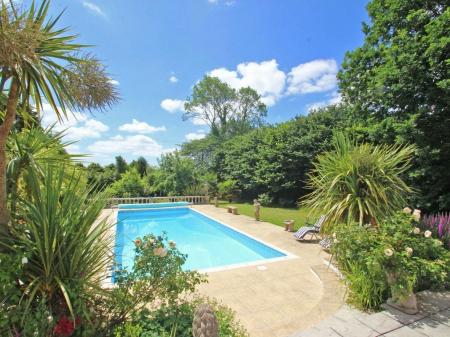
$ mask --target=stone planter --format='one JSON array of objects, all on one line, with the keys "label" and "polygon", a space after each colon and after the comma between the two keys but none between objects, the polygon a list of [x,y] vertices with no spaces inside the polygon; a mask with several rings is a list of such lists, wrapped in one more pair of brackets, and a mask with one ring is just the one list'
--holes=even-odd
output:
[{"label": "stone planter", "polygon": [[416,296],[412,290],[399,289],[397,286],[400,277],[399,273],[389,271],[386,272],[387,278],[388,283],[390,287],[392,297],[387,300],[387,304],[392,307],[398,310],[408,314],[413,315],[418,313],[417,301]]}]

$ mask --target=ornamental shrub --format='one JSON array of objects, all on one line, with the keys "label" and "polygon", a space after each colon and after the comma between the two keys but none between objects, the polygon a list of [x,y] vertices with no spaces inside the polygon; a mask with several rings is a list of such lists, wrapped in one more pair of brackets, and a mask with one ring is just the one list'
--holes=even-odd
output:
[{"label": "ornamental shrub", "polygon": [[365,309],[377,309],[390,295],[390,290],[387,278],[387,272],[395,273],[398,278],[395,286],[397,290],[406,292],[410,290],[418,291],[426,289],[438,289],[449,288],[450,282],[450,252],[443,247],[442,241],[433,238],[431,232],[421,231],[414,217],[403,212],[399,212],[383,221],[377,228],[345,225],[338,226],[333,234],[334,240],[332,250],[341,271],[344,275],[350,291],[349,301],[359,307]]}]

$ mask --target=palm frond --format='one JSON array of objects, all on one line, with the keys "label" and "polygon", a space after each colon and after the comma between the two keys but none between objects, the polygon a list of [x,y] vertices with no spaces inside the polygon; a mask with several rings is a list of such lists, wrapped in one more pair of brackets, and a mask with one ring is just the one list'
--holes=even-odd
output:
[{"label": "palm frond", "polygon": [[308,187],[312,190],[302,201],[303,205],[311,208],[313,212],[327,213],[327,226],[343,222],[348,223],[355,222],[361,224],[367,223],[373,219],[377,221],[404,207],[409,196],[415,192],[406,184],[402,176],[410,167],[412,156],[415,150],[413,146],[358,144],[352,139],[341,133],[336,133],[333,142],[334,149],[318,156],[309,175]]}]

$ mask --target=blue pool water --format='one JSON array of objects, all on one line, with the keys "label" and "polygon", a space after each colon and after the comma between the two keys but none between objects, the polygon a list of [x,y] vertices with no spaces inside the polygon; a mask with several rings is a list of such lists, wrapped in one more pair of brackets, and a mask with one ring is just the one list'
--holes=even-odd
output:
[{"label": "blue pool water", "polygon": [[199,270],[257,261],[285,256],[285,254],[232,229],[217,222],[187,207],[179,208],[152,210],[119,211],[116,235],[116,244],[115,248],[117,263],[123,267],[131,268],[133,264],[134,250],[134,239],[151,233],[159,235],[166,231],[169,239],[175,241],[179,250],[188,256],[184,270]]}]

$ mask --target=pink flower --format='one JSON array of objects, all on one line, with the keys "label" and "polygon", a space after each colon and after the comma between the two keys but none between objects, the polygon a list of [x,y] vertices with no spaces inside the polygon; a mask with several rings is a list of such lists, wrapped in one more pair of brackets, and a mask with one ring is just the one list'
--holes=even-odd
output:
[{"label": "pink flower", "polygon": [[158,247],[153,250],[154,255],[161,257],[165,257],[167,255],[167,251],[166,249],[162,247]]}]

